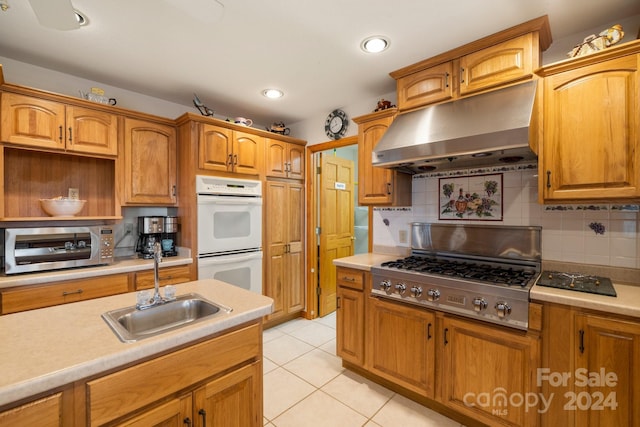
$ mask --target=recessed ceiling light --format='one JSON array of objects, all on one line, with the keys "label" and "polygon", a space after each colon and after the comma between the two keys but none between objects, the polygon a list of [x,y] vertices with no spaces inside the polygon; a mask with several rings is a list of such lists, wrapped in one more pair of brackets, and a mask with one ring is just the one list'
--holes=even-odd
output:
[{"label": "recessed ceiling light", "polygon": [[276,89],[266,89],[261,93],[266,97],[272,99],[276,99],[281,97],[285,94],[280,90]]},{"label": "recessed ceiling light", "polygon": [[88,23],[89,22],[87,18],[83,13],[79,11],[74,9],[75,16],[77,21],[80,26],[86,26]]},{"label": "recessed ceiling light", "polygon": [[390,43],[387,37],[383,36],[370,36],[365,39],[361,42],[360,46],[363,51],[367,53],[377,53],[381,52],[385,50],[389,47]]}]

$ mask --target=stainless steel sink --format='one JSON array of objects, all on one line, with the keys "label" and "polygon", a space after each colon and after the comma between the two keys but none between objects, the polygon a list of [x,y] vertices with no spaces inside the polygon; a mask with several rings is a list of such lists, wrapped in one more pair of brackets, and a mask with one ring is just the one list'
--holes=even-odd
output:
[{"label": "stainless steel sink", "polygon": [[122,342],[134,342],[157,335],[208,319],[214,316],[232,312],[231,308],[210,301],[195,293],[191,293],[179,296],[174,300],[144,310],[140,310],[133,306],[114,310],[101,314],[103,318]]}]

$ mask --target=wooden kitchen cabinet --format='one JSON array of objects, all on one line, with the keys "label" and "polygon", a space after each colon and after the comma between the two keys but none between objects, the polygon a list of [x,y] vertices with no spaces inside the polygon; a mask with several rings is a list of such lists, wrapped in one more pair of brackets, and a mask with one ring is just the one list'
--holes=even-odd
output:
[{"label": "wooden kitchen cabinet", "polygon": [[257,175],[262,173],[265,140],[263,137],[246,132],[242,132],[207,124],[202,124],[198,148],[200,169],[212,171]]},{"label": "wooden kitchen cabinet", "polygon": [[299,183],[278,181],[267,181],[265,185],[264,198],[264,209],[268,214],[264,216],[266,275],[264,285],[264,294],[274,299],[273,313],[268,316],[269,321],[300,312],[305,308],[304,257],[304,185]]},{"label": "wooden kitchen cabinet", "polygon": [[436,319],[434,312],[376,298],[368,298],[368,305],[366,315],[366,328],[365,335],[367,339],[366,356],[366,366],[369,371],[407,389],[429,398],[434,398],[435,389],[436,349],[435,341]]},{"label": "wooden kitchen cabinet", "polygon": [[[571,380],[575,386],[575,402],[568,398],[566,403],[574,406],[576,413],[576,426],[594,427],[611,426],[640,426],[640,323],[620,320],[592,314],[577,314],[576,319],[576,371]],[[590,377],[591,384],[584,379]]]},{"label": "wooden kitchen cabinet", "polygon": [[[262,413],[262,367],[261,340],[262,328],[260,324],[252,324],[243,328],[89,381],[78,385],[77,395],[86,393],[87,418],[90,426],[118,423],[128,426],[169,425],[188,425],[184,418],[190,418],[191,425],[208,426],[261,426],[263,422]],[[189,401],[193,402],[189,409]]]},{"label": "wooden kitchen cabinet", "polygon": [[280,178],[304,179],[305,175],[305,146],[272,139],[267,139],[266,144],[266,153],[265,157],[266,163],[266,176]]},{"label": "wooden kitchen cabinet", "polygon": [[[538,391],[536,381],[536,370],[539,366],[540,354],[539,339],[537,335],[455,318],[447,315],[443,321],[442,348],[442,360],[438,363],[442,368],[442,400],[444,404],[459,412],[489,425],[532,426],[538,425],[537,407],[528,409],[525,405],[510,405],[508,399],[517,394],[523,396],[527,393],[534,393]],[[483,396],[491,398],[483,401]]]},{"label": "wooden kitchen cabinet", "polygon": [[541,414],[543,427],[559,425],[580,427],[587,426],[640,426],[640,321],[614,314],[577,308],[559,304],[545,303],[543,321],[542,366],[544,375],[541,380],[542,394],[547,397],[553,396],[548,410]]},{"label": "wooden kitchen cabinet", "polygon": [[453,61],[448,61],[414,73],[397,80],[397,88],[399,108],[402,110],[406,110],[434,103],[451,99],[454,95],[453,86]]},{"label": "wooden kitchen cabinet", "polygon": [[551,35],[547,17],[543,16],[432,57],[390,73],[397,83],[398,109],[402,112],[435,103],[463,97],[485,91],[495,89],[534,77],[534,70],[541,65],[541,53],[551,45]]},{"label": "wooden kitchen cabinet", "polygon": [[635,41],[587,56],[553,64],[536,72],[544,78],[544,111],[542,148],[539,154],[539,196],[542,203],[565,201],[640,201],[640,42]]},{"label": "wooden kitchen cabinet", "polygon": [[336,336],[336,349],[337,355],[346,361],[360,366],[364,366],[364,352],[365,332],[364,328],[365,310],[364,279],[365,271],[341,267],[336,267],[337,301],[336,317],[337,321]]},{"label": "wooden kitchen cabinet", "polygon": [[118,173],[118,178],[123,180],[120,185],[123,190],[123,204],[144,205],[174,205],[177,201],[176,191],[177,185],[177,167],[176,156],[177,144],[175,127],[150,121],[129,118],[125,118],[124,126],[123,154],[119,160],[119,165],[123,173]]},{"label": "wooden kitchen cabinet", "polygon": [[45,149],[59,150],[94,155],[116,156],[118,147],[118,116],[104,112],[44,99],[7,92],[3,92],[1,96],[0,108],[2,115],[0,130],[0,137],[3,142]]},{"label": "wooden kitchen cabinet", "polygon": [[378,205],[411,206],[411,188],[412,180],[411,175],[401,173],[396,170],[373,166],[371,161],[374,148],[394,119],[397,109],[393,108],[361,116],[353,119],[358,125],[358,201],[360,205]]},{"label": "wooden kitchen cabinet", "polygon": [[0,289],[1,314],[6,314],[85,300],[129,292],[129,274],[113,274],[115,275],[100,276],[82,279],[71,280],[35,285]]},{"label": "wooden kitchen cabinet", "polygon": [[41,399],[27,403],[12,409],[0,412],[0,426],[29,426],[50,427],[62,427],[69,424],[72,420],[68,420],[63,417],[63,393],[59,392]]},{"label": "wooden kitchen cabinet", "polygon": [[[161,267],[159,271],[159,278],[160,286],[173,285],[186,282],[193,280],[190,274],[191,268],[187,265],[182,266]],[[146,270],[144,271],[136,272],[134,284],[135,290],[150,289],[154,288],[155,284],[155,274],[153,270]]]}]

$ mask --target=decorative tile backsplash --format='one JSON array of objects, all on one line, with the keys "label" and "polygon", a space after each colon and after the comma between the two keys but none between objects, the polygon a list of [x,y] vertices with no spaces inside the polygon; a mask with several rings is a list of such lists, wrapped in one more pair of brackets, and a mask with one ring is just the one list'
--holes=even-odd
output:
[{"label": "decorative tile backsplash", "polygon": [[463,177],[502,173],[502,220],[492,221],[490,225],[533,225],[542,227],[542,239],[543,259],[547,260],[619,267],[640,268],[640,206],[624,204],[542,205],[538,204],[537,177],[537,164],[528,164],[428,173],[413,176],[412,187],[413,206],[404,208],[373,208],[373,246],[389,246],[410,247],[410,222],[479,223],[465,219],[441,219],[442,201],[442,178]]}]

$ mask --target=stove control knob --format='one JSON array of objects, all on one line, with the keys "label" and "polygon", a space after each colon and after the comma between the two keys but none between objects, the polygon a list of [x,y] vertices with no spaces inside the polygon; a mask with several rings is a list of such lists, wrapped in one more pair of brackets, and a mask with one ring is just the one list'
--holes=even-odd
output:
[{"label": "stove control knob", "polygon": [[406,290],[406,284],[402,283],[398,283],[397,285],[396,283],[395,289],[397,290],[399,294],[403,294]]},{"label": "stove control knob", "polygon": [[488,304],[487,303],[483,298],[481,298],[477,297],[473,299],[472,304],[475,312],[480,312],[485,309],[486,309]]},{"label": "stove control knob", "polygon": [[380,289],[387,291],[391,288],[391,281],[389,280],[383,280],[380,284]]},{"label": "stove control knob", "polygon": [[511,312],[511,308],[507,303],[503,301],[500,301],[496,303],[495,307],[497,314],[499,318],[504,318],[508,316]]},{"label": "stove control knob", "polygon": [[430,301],[436,301],[439,299],[440,295],[440,294],[439,290],[435,289],[429,289],[427,292],[427,300]]},{"label": "stove control knob", "polygon": [[416,298],[420,297],[422,294],[422,288],[418,286],[413,286],[411,289],[411,291],[412,295]]}]

